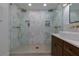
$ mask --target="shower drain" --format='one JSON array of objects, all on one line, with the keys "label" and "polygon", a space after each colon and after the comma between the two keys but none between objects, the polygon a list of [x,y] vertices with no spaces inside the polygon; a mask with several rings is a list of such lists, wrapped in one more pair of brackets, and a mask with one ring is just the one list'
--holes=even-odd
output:
[{"label": "shower drain", "polygon": [[39,47],[37,46],[34,48],[39,49]]}]

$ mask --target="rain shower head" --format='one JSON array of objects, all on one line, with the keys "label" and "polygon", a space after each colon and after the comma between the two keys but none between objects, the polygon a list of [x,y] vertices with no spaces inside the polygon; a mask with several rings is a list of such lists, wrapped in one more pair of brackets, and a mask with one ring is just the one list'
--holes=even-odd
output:
[{"label": "rain shower head", "polygon": [[24,9],[21,9],[22,12],[26,12],[28,10]]}]

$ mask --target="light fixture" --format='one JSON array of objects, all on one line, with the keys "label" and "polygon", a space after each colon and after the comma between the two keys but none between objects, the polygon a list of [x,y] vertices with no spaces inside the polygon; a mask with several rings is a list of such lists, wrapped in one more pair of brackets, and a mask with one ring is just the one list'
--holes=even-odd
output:
[{"label": "light fixture", "polygon": [[43,6],[47,6],[46,2],[45,4],[44,2]]},{"label": "light fixture", "polygon": [[31,2],[30,4],[29,2],[28,6],[32,6]]}]

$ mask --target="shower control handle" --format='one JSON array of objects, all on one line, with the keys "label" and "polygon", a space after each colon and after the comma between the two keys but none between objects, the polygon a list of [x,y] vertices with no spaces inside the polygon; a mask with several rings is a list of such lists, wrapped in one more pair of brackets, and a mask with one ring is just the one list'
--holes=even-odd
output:
[{"label": "shower control handle", "polygon": [[15,26],[17,27],[12,27],[15,28],[22,28],[19,26]]},{"label": "shower control handle", "polygon": [[16,28],[22,28],[18,26],[17,26]]}]

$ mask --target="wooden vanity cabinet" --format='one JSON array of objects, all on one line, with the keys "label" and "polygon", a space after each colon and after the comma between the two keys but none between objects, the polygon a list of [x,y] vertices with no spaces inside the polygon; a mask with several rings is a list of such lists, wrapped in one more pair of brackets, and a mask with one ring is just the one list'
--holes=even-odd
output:
[{"label": "wooden vanity cabinet", "polygon": [[52,55],[55,56],[62,56],[62,52],[63,48],[62,50],[63,44],[62,46],[63,41],[58,39],[57,37],[53,36],[52,37],[52,50],[51,48],[52,52]]},{"label": "wooden vanity cabinet", "polygon": [[79,56],[79,48],[78,48],[67,42],[63,41],[63,40],[52,35],[51,39],[52,37],[52,46],[51,44],[52,48],[51,51],[52,49],[51,54],[53,56]]},{"label": "wooden vanity cabinet", "polygon": [[64,45],[63,54],[65,56],[79,56],[79,48],[76,47],[69,43],[64,41]]}]

